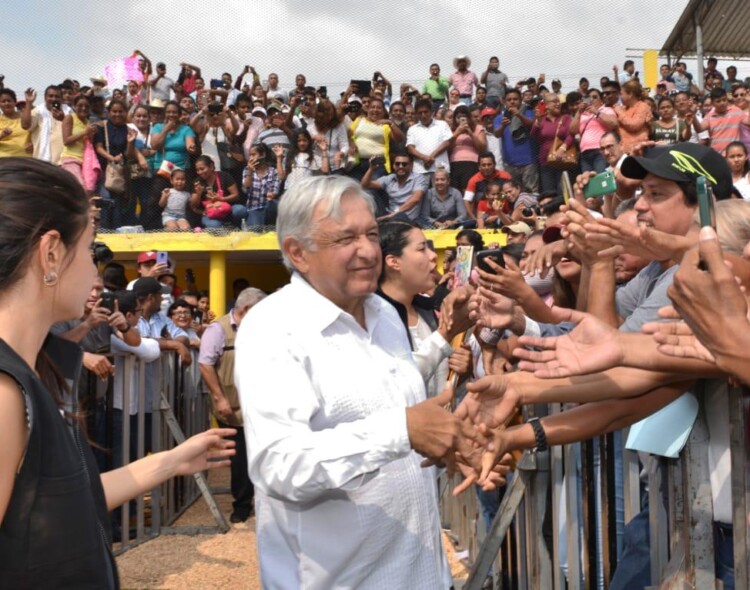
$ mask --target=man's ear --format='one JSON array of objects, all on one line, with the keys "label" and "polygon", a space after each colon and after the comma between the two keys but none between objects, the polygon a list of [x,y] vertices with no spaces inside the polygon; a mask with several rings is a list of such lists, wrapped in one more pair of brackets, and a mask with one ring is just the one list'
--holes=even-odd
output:
[{"label": "man's ear", "polygon": [[282,245],[282,251],[292,264],[295,269],[302,274],[305,274],[309,269],[309,264],[307,257],[308,250],[303,245],[297,238],[290,236],[284,239]]}]

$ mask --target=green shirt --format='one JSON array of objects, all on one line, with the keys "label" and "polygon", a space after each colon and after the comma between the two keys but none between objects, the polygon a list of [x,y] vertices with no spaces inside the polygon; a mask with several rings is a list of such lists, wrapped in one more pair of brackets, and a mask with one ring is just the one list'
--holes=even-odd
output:
[{"label": "green shirt", "polygon": [[434,100],[444,100],[448,93],[450,86],[449,79],[441,75],[437,81],[431,78],[425,81],[422,89],[422,93],[429,93]]}]

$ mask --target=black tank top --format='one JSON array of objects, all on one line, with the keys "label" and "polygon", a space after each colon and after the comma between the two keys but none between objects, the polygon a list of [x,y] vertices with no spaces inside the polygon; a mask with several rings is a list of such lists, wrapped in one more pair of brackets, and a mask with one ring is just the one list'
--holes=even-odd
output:
[{"label": "black tank top", "polygon": [[[30,428],[22,465],[16,477],[9,504],[0,529],[0,588],[29,589],[67,588],[84,589],[118,589],[119,585],[115,563],[110,550],[111,542],[104,491],[92,452],[78,422],[64,419],[50,393],[29,366],[4,342],[0,340],[0,371],[12,377],[20,388],[18,395],[24,395]],[[49,335],[43,347],[69,383],[77,384],[82,354],[79,346]]]}]

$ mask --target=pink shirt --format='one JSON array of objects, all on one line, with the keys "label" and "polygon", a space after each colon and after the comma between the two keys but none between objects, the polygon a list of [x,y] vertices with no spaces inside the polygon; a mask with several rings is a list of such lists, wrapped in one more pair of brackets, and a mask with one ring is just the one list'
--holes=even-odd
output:
[{"label": "pink shirt", "polygon": [[[587,112],[581,115],[579,128],[580,138],[580,151],[585,151],[600,148],[600,141],[602,136],[609,130],[601,121],[598,117]],[[616,116],[614,109],[604,106],[598,110],[598,113],[612,116]]]},{"label": "pink shirt", "polygon": [[449,80],[452,86],[458,90],[460,94],[473,96],[473,87],[479,86],[479,81],[475,73],[469,70],[465,72],[455,72],[450,76]]},{"label": "pink shirt", "polygon": [[[454,141],[454,146],[450,153],[450,162],[473,162],[478,163],[479,155],[474,144],[472,136],[467,134],[462,134]],[[484,128],[479,124],[474,130],[474,135],[484,131]]]}]

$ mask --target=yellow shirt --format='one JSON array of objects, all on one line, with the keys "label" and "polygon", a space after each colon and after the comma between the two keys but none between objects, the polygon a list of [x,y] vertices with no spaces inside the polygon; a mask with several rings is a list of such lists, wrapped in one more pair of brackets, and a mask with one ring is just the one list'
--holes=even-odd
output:
[{"label": "yellow shirt", "polygon": [[[72,158],[82,162],[83,160],[83,153],[84,143],[86,138],[83,137],[71,144],[63,147],[62,158]],[[75,113],[70,113],[73,120],[73,125],[71,135],[75,135],[81,133],[86,130],[87,124],[80,120]]]},{"label": "yellow shirt", "polygon": [[25,147],[30,140],[29,132],[21,127],[21,120],[20,116],[14,119],[10,119],[0,114],[0,135],[6,128],[10,128],[12,132],[9,136],[0,136],[0,157],[29,157],[32,155],[27,153]]}]

